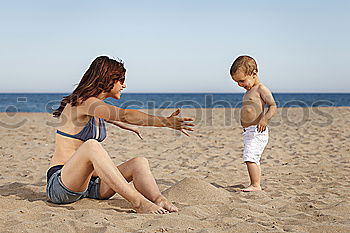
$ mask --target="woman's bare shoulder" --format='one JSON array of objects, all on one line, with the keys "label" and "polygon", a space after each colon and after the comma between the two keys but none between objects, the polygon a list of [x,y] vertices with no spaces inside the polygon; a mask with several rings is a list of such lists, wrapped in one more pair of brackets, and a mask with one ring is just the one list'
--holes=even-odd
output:
[{"label": "woman's bare shoulder", "polygon": [[102,100],[95,97],[90,97],[81,104],[82,108],[86,115],[94,116],[98,118],[102,118],[106,120],[115,120],[120,121],[120,115],[124,110],[112,105],[106,103]]},{"label": "woman's bare shoulder", "polygon": [[82,104],[82,105],[86,104],[84,105],[89,105],[104,102],[96,97],[89,97],[89,98],[85,100]]},{"label": "woman's bare shoulder", "polygon": [[79,105],[81,108],[86,109],[86,112],[89,112],[89,110],[94,109],[95,109],[100,106],[104,106],[106,103],[103,101],[95,97],[90,97],[84,101]]}]

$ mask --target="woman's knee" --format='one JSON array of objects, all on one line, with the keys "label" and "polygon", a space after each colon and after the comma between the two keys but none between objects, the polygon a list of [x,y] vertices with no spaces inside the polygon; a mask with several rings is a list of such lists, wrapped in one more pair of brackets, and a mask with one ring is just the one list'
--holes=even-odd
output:
[{"label": "woman's knee", "polygon": [[105,153],[106,152],[104,148],[102,146],[97,140],[93,139],[90,139],[86,141],[82,144],[81,148],[85,149],[90,152],[95,153],[101,153],[101,152]]},{"label": "woman's knee", "polygon": [[147,158],[143,157],[136,157],[131,160],[131,161],[137,165],[140,166],[149,166],[149,163]]}]

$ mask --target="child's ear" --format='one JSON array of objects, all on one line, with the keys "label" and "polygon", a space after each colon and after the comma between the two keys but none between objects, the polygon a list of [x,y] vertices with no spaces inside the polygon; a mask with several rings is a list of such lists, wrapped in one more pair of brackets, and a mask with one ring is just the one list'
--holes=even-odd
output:
[{"label": "child's ear", "polygon": [[255,70],[253,70],[252,74],[253,78],[257,77],[257,73],[259,73]]}]

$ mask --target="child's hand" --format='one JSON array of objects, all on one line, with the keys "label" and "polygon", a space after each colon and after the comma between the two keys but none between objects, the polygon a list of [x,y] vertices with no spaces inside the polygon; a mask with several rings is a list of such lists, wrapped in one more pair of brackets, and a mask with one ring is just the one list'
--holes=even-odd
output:
[{"label": "child's hand", "polygon": [[260,133],[265,131],[267,126],[267,121],[265,117],[263,116],[260,120],[257,126],[257,131],[260,132]]}]

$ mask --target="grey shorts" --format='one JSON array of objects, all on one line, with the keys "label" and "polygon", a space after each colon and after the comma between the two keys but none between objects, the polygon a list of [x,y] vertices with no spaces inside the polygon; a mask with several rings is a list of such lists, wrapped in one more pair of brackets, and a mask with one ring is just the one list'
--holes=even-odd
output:
[{"label": "grey shorts", "polygon": [[64,204],[71,203],[83,198],[90,198],[102,200],[109,199],[107,198],[101,198],[100,193],[100,178],[98,177],[95,179],[91,179],[88,186],[87,190],[83,192],[75,192],[69,189],[62,183],[61,178],[61,169],[52,174],[47,184],[46,189],[47,196],[48,200],[56,204]]}]

